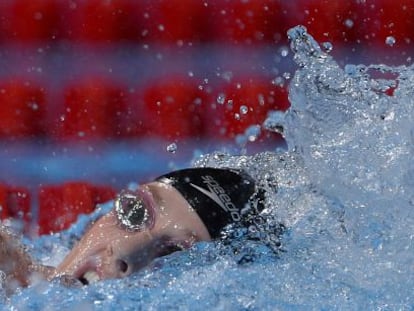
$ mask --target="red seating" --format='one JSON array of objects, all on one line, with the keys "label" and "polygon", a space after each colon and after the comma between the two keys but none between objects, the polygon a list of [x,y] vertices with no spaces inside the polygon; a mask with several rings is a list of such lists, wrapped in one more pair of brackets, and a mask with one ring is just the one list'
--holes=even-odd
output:
[{"label": "red seating", "polygon": [[207,111],[204,115],[207,119],[204,118],[205,128],[209,137],[217,139],[233,139],[239,134],[243,134],[248,127],[252,125],[257,125],[261,126],[265,120],[270,110],[286,110],[289,106],[286,89],[273,85],[271,81],[260,77],[252,78],[245,77],[238,80],[234,78],[231,83],[222,86],[218,91],[214,92],[211,104],[206,107]]},{"label": "red seating", "polygon": [[353,42],[357,39],[355,32],[361,20],[355,20],[355,15],[351,6],[352,1],[332,1],[310,0],[298,0],[291,3],[285,1],[283,6],[289,10],[289,15],[288,28],[301,24],[307,27],[308,31],[317,41],[322,42],[329,41],[336,44],[341,43]]},{"label": "red seating", "polygon": [[142,16],[140,6],[140,1],[128,0],[107,1],[101,0],[90,0],[86,1],[76,0],[67,2],[64,9],[62,18],[65,26],[65,36],[76,41],[95,43],[107,42],[112,43],[122,40],[137,40],[141,37],[142,25],[141,27]]},{"label": "red seating", "polygon": [[[383,48],[387,48],[387,45],[391,47],[403,47],[409,45],[413,46],[414,24],[414,13],[412,1],[408,0],[392,1],[384,0],[380,0],[370,4],[369,2],[361,4],[353,3],[353,10],[358,17],[360,24],[360,36],[364,41],[361,42],[372,42]],[[394,37],[392,39],[387,42],[387,37]],[[395,44],[393,41],[395,38]]]},{"label": "red seating", "polygon": [[238,0],[224,0],[222,1],[215,1],[209,4],[209,10],[210,14],[209,19],[209,26],[212,30],[214,35],[214,39],[224,43],[250,45],[260,43],[270,43],[277,42],[283,37],[285,37],[286,29],[284,29],[285,23],[285,16],[282,11],[281,4],[284,1],[272,0],[242,1]]},{"label": "red seating", "polygon": [[24,227],[27,228],[30,223],[31,219],[31,215],[30,194],[28,190],[22,187],[15,187],[3,184],[0,184],[0,219],[3,220],[11,218],[23,221]]},{"label": "red seating", "polygon": [[142,125],[139,128],[139,133],[166,139],[195,138],[199,137],[202,133],[200,118],[197,111],[198,103],[201,99],[196,83],[190,79],[174,76],[153,81],[129,98],[128,102],[129,109],[136,117],[136,124]]},{"label": "red seating", "polygon": [[10,0],[0,2],[0,40],[27,42],[46,41],[51,42],[62,39],[93,43],[114,43],[125,40],[133,42],[154,42],[178,45],[194,44],[198,42],[215,41],[243,45],[277,42],[285,38],[287,28],[303,23],[318,41],[329,41],[343,43],[375,39],[382,44],[388,36],[394,36],[398,44],[411,39],[414,26],[412,4],[409,0],[402,0],[395,2],[380,0],[374,3],[362,1],[345,1],[299,0],[295,1],[263,0],[248,1],[234,0],[207,1],[179,0],[136,1],[132,0],[119,0],[115,1],[95,0],[84,1],[80,0],[65,1],[53,0]]},{"label": "red seating", "polygon": [[74,222],[80,214],[87,214],[92,212],[95,208],[96,204],[103,203],[115,197],[115,191],[109,187],[95,186],[85,182],[69,182],[61,185],[53,186],[45,186],[40,189],[39,194],[39,218],[38,222],[39,228],[39,234],[47,234],[60,231],[66,229]]},{"label": "red seating", "polygon": [[144,39],[151,41],[170,44],[184,45],[191,44],[206,40],[208,36],[207,30],[207,13],[210,6],[202,1],[186,0],[158,0],[156,1],[148,1],[140,16],[143,22],[142,34]]},{"label": "red seating", "polygon": [[25,138],[39,136],[44,134],[43,121],[45,110],[45,90],[30,82],[20,79],[10,79],[5,81],[0,82],[0,138],[11,140],[19,138]]},{"label": "red seating", "polygon": [[52,41],[60,37],[61,33],[61,30],[59,18],[60,8],[59,1],[53,0],[15,0],[3,3],[0,8],[3,19],[0,24],[1,31],[3,39],[12,40],[16,40],[28,42],[32,42],[42,40]]},{"label": "red seating", "polygon": [[90,78],[68,86],[64,91],[62,95],[64,99],[63,107],[63,111],[58,111],[52,126],[51,133],[57,140],[61,139],[75,141],[87,141],[97,139],[109,139],[117,136],[117,117],[124,108],[124,88],[108,81],[98,78]]}]

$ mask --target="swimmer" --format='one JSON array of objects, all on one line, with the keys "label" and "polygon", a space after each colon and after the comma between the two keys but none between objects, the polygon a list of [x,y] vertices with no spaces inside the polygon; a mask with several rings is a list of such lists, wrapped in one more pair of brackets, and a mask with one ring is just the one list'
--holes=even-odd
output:
[{"label": "swimmer", "polygon": [[[46,279],[61,278],[75,280],[84,284],[88,284],[104,279],[125,277],[145,267],[158,257],[188,248],[198,241],[209,241],[220,238],[224,227],[230,224],[249,226],[264,208],[264,190],[256,184],[252,177],[242,170],[209,168],[191,168],[177,171],[158,177],[155,181],[141,185],[136,191],[124,190],[115,198],[113,209],[93,223],[80,240],[56,268],[43,267],[32,263],[24,251],[13,249],[18,253],[10,255],[16,264],[5,271],[8,276],[15,276],[16,282],[22,286],[27,286],[30,282],[21,271],[41,273]],[[8,247],[12,249],[8,240],[8,246],[3,246],[6,250],[1,253],[0,268],[2,271]],[[2,244],[11,237],[1,234]],[[14,273],[18,268],[19,274]]]}]

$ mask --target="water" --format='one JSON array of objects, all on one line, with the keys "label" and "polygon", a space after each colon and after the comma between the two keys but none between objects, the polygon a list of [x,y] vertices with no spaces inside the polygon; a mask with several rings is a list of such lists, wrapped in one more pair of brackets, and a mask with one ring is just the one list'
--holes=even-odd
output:
[{"label": "water", "polygon": [[[291,108],[286,115],[272,114],[267,122],[267,129],[284,133],[289,147],[288,151],[277,153],[262,153],[251,156],[232,156],[220,153],[204,155],[194,161],[194,166],[243,167],[269,188],[268,211],[270,221],[283,221],[287,229],[281,240],[281,249],[275,253],[267,243],[243,240],[243,236],[234,239],[231,244],[213,243],[199,243],[188,251],[175,253],[154,262],[153,266],[126,279],[105,281],[82,288],[67,288],[57,283],[40,283],[17,293],[4,303],[4,309],[23,310],[189,310],[414,310],[414,242],[414,190],[414,165],[412,161],[414,136],[414,87],[414,67],[388,67],[384,65],[357,66],[351,64],[341,67],[308,35],[303,27],[297,27],[289,31],[294,60],[299,65],[290,85]],[[52,237],[44,237],[31,243],[32,253],[43,262],[52,264],[58,262],[81,234],[88,221],[109,209],[111,205],[105,205],[92,216],[85,216],[69,230]]]}]

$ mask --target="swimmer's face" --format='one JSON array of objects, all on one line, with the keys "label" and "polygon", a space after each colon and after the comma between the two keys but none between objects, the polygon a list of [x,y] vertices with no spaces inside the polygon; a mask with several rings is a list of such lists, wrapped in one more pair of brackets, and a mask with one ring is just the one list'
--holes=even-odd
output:
[{"label": "swimmer's face", "polygon": [[154,258],[168,254],[178,249],[190,247],[194,242],[202,240],[206,241],[210,240],[210,235],[201,220],[181,194],[171,186],[157,182],[153,182],[142,186],[135,194],[143,200],[139,201],[139,207],[145,207],[141,214],[137,214],[135,218],[131,218],[132,226],[126,219],[119,216],[119,208],[113,210],[96,221],[72,250],[56,270],[56,276],[63,275],[68,275],[78,279],[85,283],[89,283],[102,279],[124,277],[147,266]]}]

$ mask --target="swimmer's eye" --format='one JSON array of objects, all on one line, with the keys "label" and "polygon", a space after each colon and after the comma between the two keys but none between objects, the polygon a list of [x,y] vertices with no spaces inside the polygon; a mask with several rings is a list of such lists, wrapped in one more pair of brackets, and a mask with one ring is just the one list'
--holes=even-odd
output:
[{"label": "swimmer's eye", "polygon": [[130,191],[122,191],[115,200],[114,205],[116,214],[119,221],[122,226],[129,230],[136,231],[144,229],[149,226],[152,218],[150,212],[148,208],[141,198],[134,193]]}]

